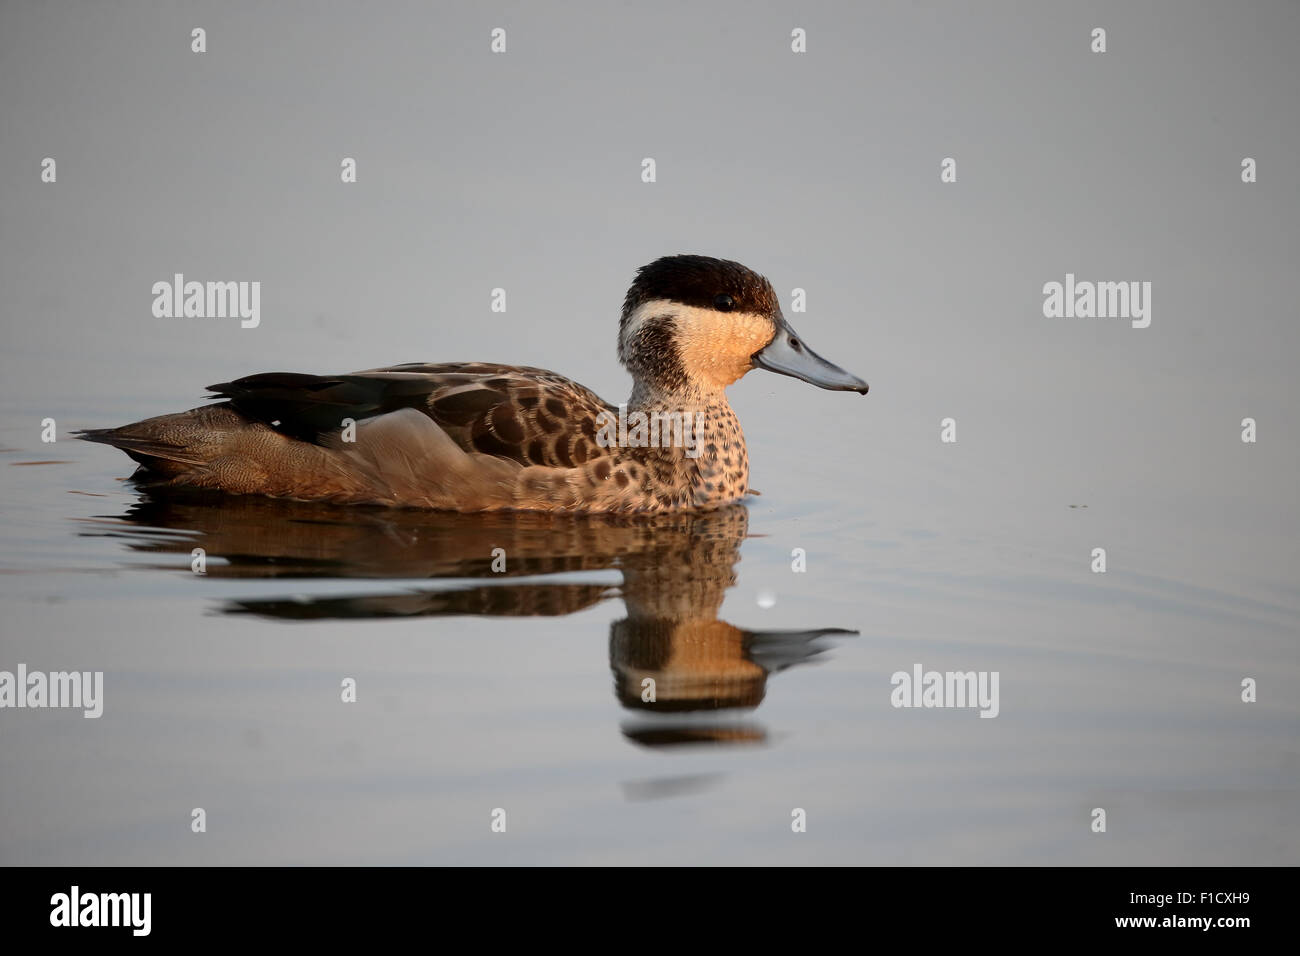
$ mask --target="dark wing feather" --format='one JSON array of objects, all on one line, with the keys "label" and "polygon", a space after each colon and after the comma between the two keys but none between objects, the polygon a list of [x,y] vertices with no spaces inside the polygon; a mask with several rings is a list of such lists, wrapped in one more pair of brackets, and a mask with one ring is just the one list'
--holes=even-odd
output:
[{"label": "dark wing feather", "polygon": [[209,387],[214,396],[227,399],[238,412],[300,440],[321,444],[340,429],[345,417],[357,421],[406,408],[415,408],[432,418],[463,450],[512,460],[524,464],[574,467],[611,452],[596,443],[597,415],[603,411],[616,413],[616,409],[583,386],[545,369],[480,363],[410,364],[335,376],[322,376],[294,373],[264,373]]},{"label": "dark wing feather", "polygon": [[405,407],[421,407],[428,392],[427,384],[404,382],[398,383],[356,375],[326,376],[278,372],[253,375],[230,382],[209,386],[208,390],[216,396],[226,398],[237,411],[246,416],[273,426],[284,433],[301,440],[319,443],[324,436],[340,429],[346,417],[357,421]]}]

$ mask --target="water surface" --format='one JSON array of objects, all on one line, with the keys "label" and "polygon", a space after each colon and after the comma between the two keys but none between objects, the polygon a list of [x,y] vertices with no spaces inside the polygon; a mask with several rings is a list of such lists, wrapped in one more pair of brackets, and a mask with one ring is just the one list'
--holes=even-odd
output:
[{"label": "water surface", "polygon": [[[509,53],[489,53],[490,18],[469,4],[188,4],[0,4],[0,669],[103,670],[105,714],[0,710],[0,863],[569,863],[1292,864],[1300,860],[1300,449],[1295,267],[1300,251],[1297,5],[1148,3],[1104,9],[1110,52],[1089,52],[1090,22],[1058,4],[815,4],[797,24],[787,3],[506,5]],[[654,522],[469,518],[153,495],[130,483],[126,456],[67,436],[198,405],[205,385],[263,371],[334,373],[416,361],[479,360],[554,368],[617,403],[631,388],[614,355],[620,303],[637,266],[679,251],[738,259],[771,279],[792,324],[815,351],[872,383],[865,398],[755,372],[731,389],[759,492],[740,510]],[[891,675],[915,667],[1000,673],[1000,714],[891,707]],[[1152,283],[1151,324],[1045,317],[1042,288],[1065,277]],[[197,281],[261,281],[261,321],[155,318],[151,286],[180,272]],[[195,23],[208,29],[208,52],[190,52]],[[807,54],[791,53],[792,27],[808,29]],[[342,158],[357,159],[358,182],[340,182]],[[57,182],[41,182],[42,158],[58,159]],[[1244,156],[1258,160],[1258,182],[1240,180]],[[493,289],[508,290],[508,312],[490,311]],[[939,181],[944,157],[957,160],[957,182]],[[1245,417],[1258,421],[1258,442],[1239,440]],[[490,832],[493,809],[507,810],[507,833]],[[190,571],[194,548],[208,552],[207,574]],[[207,811],[207,833],[190,832],[194,807]],[[645,156],[658,160],[656,183],[640,180]]]},{"label": "water surface", "polygon": [[[43,449],[6,441],[5,665],[105,671],[105,715],[96,722],[67,711],[5,712],[0,855],[8,863],[890,862],[914,863],[1293,862],[1296,848],[1295,591],[1266,567],[1233,568],[1253,589],[1153,571],[1127,556],[1103,576],[1088,571],[1087,551],[1046,544],[1097,535],[1105,507],[1063,503],[1029,522],[969,521],[956,528],[897,503],[889,516],[767,494],[718,513],[647,518],[464,516],[150,491],[125,480],[130,462],[102,447],[68,441]],[[1001,672],[1000,715],[990,721],[969,710],[907,710],[890,707],[890,674],[913,667]],[[1260,703],[1239,701],[1241,675],[1260,679]],[[1090,809],[1108,810],[1108,834],[1089,833]],[[208,833],[190,833],[191,808],[207,810]],[[790,832],[793,808],[808,811],[808,832]],[[507,810],[507,834],[490,832],[493,809]],[[343,678],[357,680],[357,703],[340,701]],[[193,548],[207,552],[207,574],[191,572]],[[792,571],[794,548],[804,549],[808,571]],[[655,679],[657,701],[641,700],[645,678]]]}]

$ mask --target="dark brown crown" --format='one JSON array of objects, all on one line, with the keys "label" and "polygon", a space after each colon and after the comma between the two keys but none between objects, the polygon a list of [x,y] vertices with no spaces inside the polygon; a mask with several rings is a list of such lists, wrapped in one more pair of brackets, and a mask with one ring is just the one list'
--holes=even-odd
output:
[{"label": "dark brown crown", "polygon": [[730,311],[774,315],[778,310],[778,301],[770,281],[738,262],[697,255],[677,255],[661,258],[640,268],[626,296],[622,314],[622,325],[626,323],[633,312],[644,302],[661,299],[701,308],[716,309],[719,295],[730,296],[733,306]]}]

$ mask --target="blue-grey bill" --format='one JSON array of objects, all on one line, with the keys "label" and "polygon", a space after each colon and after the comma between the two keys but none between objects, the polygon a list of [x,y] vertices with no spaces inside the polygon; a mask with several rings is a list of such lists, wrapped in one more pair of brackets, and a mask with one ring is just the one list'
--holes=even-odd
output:
[{"label": "blue-grey bill", "polygon": [[869,384],[818,355],[806,346],[789,325],[782,320],[774,340],[751,357],[752,366],[796,378],[825,389],[834,390],[855,391],[866,395]]}]

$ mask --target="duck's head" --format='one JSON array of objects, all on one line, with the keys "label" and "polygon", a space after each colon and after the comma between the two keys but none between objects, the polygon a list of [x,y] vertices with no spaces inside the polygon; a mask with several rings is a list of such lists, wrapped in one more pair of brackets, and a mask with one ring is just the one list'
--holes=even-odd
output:
[{"label": "duck's head", "polygon": [[678,255],[659,259],[639,269],[625,299],[620,326],[619,358],[640,385],[664,393],[725,388],[754,367],[788,375],[827,389],[868,393],[867,383],[814,353],[786,322],[770,281],[737,262],[696,255]]}]

